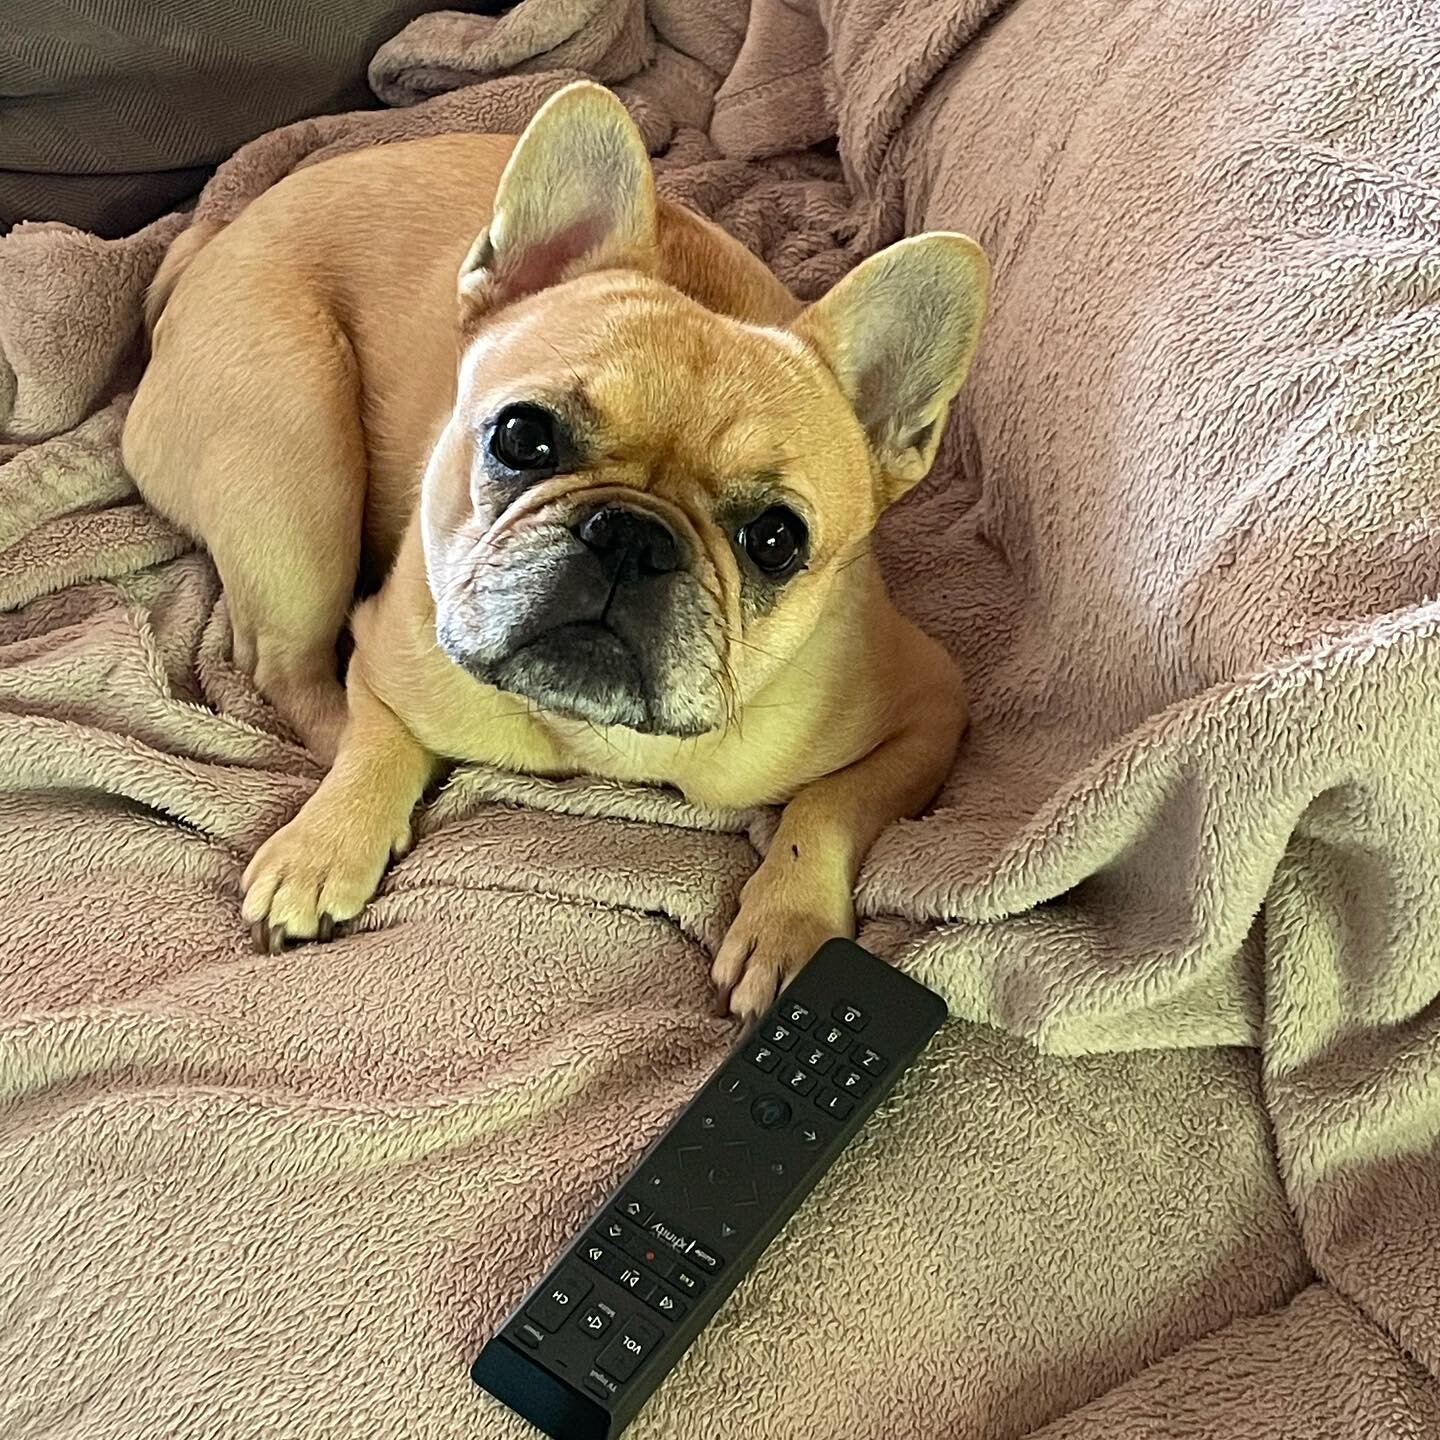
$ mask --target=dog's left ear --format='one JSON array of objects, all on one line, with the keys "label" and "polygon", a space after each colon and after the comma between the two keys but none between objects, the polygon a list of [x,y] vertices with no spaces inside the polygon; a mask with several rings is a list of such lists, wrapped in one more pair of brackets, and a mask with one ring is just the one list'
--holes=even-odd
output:
[{"label": "dog's left ear", "polygon": [[984,318],[989,278],[988,262],[977,244],[964,235],[934,232],[902,240],[861,263],[793,322],[793,329],[819,352],[853,407],[868,437],[879,480],[879,503],[882,508],[902,496],[924,477],[935,458],[949,406],[964,382],[977,346]]},{"label": "dog's left ear", "polygon": [[537,112],[520,137],[499,181],[490,227],[476,239],[460,270],[460,291],[466,301],[488,308],[507,303],[596,268],[616,266],[651,268],[656,244],[656,203],[650,159],[641,136],[620,100],[602,86],[580,81],[557,92]]}]

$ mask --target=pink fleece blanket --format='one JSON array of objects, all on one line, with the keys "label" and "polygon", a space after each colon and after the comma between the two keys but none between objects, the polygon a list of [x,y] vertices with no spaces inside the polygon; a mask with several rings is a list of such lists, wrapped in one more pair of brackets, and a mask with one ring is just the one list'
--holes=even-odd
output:
[{"label": "pink fleece blanket", "polygon": [[[512,130],[577,72],[614,84],[643,126],[667,193],[717,218],[809,296],[882,241],[928,225],[974,232],[996,263],[994,316],[933,479],[886,523],[880,546],[898,600],[953,649],[973,682],[975,725],[935,812],[882,837],[861,880],[862,939],[942,990],[957,1018],[636,1423],[636,1436],[1415,1436],[1440,1433],[1440,879],[1440,540],[1439,28],[1425,1],[1285,0],[1254,6],[1011,3],[527,0],[501,20],[431,14],[382,49],[371,77],[389,112],[304,122],[251,144],[216,175],[199,211],[225,215],[294,168],[340,149],[456,128]],[[255,958],[238,923],[238,876],[249,851],[314,787],[316,773],[230,663],[227,615],[209,563],[136,502],[116,453],[140,292],[179,216],[125,242],[22,227],[0,250],[0,840],[0,1433],[8,1437],[519,1436],[524,1428],[470,1388],[464,1367],[501,1314],[732,1040],[705,1011],[705,974],[769,817],[700,815],[657,793],[465,771],[441,795],[358,933],[328,947]]]}]

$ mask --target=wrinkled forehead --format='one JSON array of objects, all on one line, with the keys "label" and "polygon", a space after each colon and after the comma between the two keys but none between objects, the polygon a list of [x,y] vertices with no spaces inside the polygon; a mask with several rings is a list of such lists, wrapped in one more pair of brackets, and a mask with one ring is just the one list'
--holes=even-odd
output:
[{"label": "wrinkled forehead", "polygon": [[790,333],[742,324],[712,313],[653,282],[607,277],[602,284],[561,286],[505,313],[472,344],[462,371],[461,403],[474,409],[476,422],[507,404],[529,401],[553,410],[572,433],[578,449],[597,463],[657,465],[719,489],[731,480],[760,475],[801,477],[826,447],[842,441],[847,408],[817,358]]}]

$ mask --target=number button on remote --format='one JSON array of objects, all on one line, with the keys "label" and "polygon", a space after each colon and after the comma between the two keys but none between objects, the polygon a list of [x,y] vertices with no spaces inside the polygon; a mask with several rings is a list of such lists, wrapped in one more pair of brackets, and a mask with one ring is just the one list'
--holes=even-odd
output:
[{"label": "number button on remote", "polygon": [[798,1056],[798,1063],[818,1075],[824,1075],[829,1071],[834,1063],[834,1056],[829,1052],[819,1047],[812,1046],[802,1051]]},{"label": "number button on remote", "polygon": [[798,1038],[798,1032],[785,1024],[776,1022],[768,1026],[765,1032],[765,1043],[781,1049],[788,1050],[793,1048]]},{"label": "number button on remote", "polygon": [[785,1022],[797,1030],[807,1030],[815,1019],[815,1013],[803,1005],[793,1001],[783,1004],[781,1012]]},{"label": "number button on remote", "polygon": [[789,1088],[802,1095],[808,1094],[815,1088],[815,1077],[802,1069],[792,1067],[787,1070],[785,1083]]},{"label": "number button on remote", "polygon": [[867,1022],[864,1012],[853,1006],[843,1004],[836,1007],[833,1013],[833,1018],[849,1029],[856,1032],[863,1030]]},{"label": "number button on remote", "polygon": [[870,1082],[860,1072],[852,1069],[840,1069],[833,1078],[833,1084],[844,1093],[862,1097],[870,1090]]},{"label": "number button on remote", "polygon": [[835,1091],[828,1091],[817,1097],[817,1102],[822,1110],[838,1119],[845,1119],[853,1112],[853,1101],[845,1095]]},{"label": "number button on remote", "polygon": [[817,1038],[821,1044],[842,1055],[849,1049],[853,1039],[848,1032],[840,1026],[832,1024],[821,1028],[817,1034]]},{"label": "number button on remote", "polygon": [[883,1071],[888,1063],[884,1057],[864,1044],[857,1044],[849,1057],[853,1063],[870,1074],[877,1074]]},{"label": "number button on remote", "polygon": [[559,1330],[593,1288],[590,1280],[577,1271],[567,1270],[561,1272],[540,1296],[526,1308],[526,1316],[551,1333]]},{"label": "number button on remote", "polygon": [[618,1334],[602,1349],[596,1360],[597,1367],[619,1383],[629,1379],[661,1338],[658,1328],[646,1321],[635,1319],[626,1323]]},{"label": "number button on remote", "polygon": [[780,1052],[771,1045],[762,1045],[750,1054],[750,1062],[763,1072],[768,1073],[774,1071],[780,1060]]}]

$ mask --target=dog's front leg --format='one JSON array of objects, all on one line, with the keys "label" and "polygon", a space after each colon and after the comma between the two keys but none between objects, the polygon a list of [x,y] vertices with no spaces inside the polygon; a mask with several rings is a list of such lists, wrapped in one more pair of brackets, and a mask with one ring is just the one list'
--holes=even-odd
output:
[{"label": "dog's front leg", "polygon": [[388,864],[410,846],[412,814],[438,763],[391,710],[371,692],[353,663],[347,689],[349,716],[332,769],[296,817],[261,846],[242,877],[243,913],[257,949],[277,954],[288,940],[329,939],[336,924],[357,916],[374,893]]},{"label": "dog's front leg", "polygon": [[919,812],[935,797],[952,764],[964,720],[963,704],[934,708],[922,721],[884,741],[861,760],[806,787],[787,804],[767,856],[743,888],[738,913],[711,968],[720,1008],[748,1021],[759,1017],[823,942],[836,936],[852,937],[855,927],[853,892],[861,864],[878,834],[893,821]]}]

